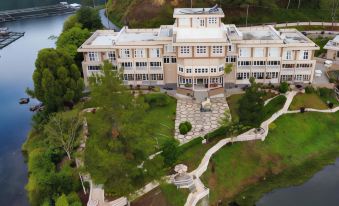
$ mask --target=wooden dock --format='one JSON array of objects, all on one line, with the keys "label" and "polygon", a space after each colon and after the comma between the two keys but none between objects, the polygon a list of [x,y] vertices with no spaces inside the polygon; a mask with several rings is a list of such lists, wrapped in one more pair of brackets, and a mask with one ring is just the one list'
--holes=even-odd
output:
[{"label": "wooden dock", "polygon": [[0,11],[0,23],[5,22],[13,21],[31,18],[35,18],[42,17],[59,15],[73,13],[77,10],[76,9],[61,5],[62,4],[58,4],[56,5],[44,6],[31,8],[21,9],[12,10]]},{"label": "wooden dock", "polygon": [[2,49],[7,46],[9,45],[20,38],[24,36],[24,33],[20,32],[8,32],[8,33],[4,35],[0,35],[0,49]]}]

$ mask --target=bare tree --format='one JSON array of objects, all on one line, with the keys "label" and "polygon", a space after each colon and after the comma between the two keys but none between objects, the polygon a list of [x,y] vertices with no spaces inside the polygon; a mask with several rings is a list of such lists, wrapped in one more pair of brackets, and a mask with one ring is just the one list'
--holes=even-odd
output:
[{"label": "bare tree", "polygon": [[287,8],[285,9],[289,9],[290,4],[291,0],[288,0]]},{"label": "bare tree", "polygon": [[81,122],[82,122],[80,117],[78,116],[73,116],[69,117],[64,115],[63,113],[59,113],[50,117],[50,122],[46,125],[45,130],[46,134],[54,141],[56,145],[63,148],[63,149],[66,153],[69,160],[71,160],[71,153],[72,153],[75,146],[76,137],[77,137],[80,128]]},{"label": "bare tree", "polygon": [[301,0],[298,0],[298,10],[300,8],[301,4]]}]

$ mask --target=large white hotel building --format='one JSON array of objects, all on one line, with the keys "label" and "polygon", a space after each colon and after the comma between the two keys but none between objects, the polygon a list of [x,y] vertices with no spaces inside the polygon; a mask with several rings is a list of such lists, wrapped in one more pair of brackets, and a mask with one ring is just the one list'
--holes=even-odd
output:
[{"label": "large white hotel building", "polygon": [[[317,45],[298,31],[294,29],[282,29],[278,31],[271,26],[245,27],[238,28],[234,25],[227,25],[222,23],[222,19],[225,15],[221,9],[197,8],[178,8],[174,10],[175,25],[164,25],[154,29],[130,29],[124,26],[118,33],[111,30],[97,30],[77,51],[84,53],[83,72],[86,85],[89,77],[94,73],[100,72],[100,66],[104,60],[108,60],[118,68],[123,68],[123,76],[125,85],[176,85],[178,94],[191,94],[195,91],[207,91],[209,96],[212,96],[223,93],[226,85],[240,85],[249,84],[249,78],[254,77],[257,82],[277,84],[284,81],[292,83],[311,83],[313,79],[316,62],[314,58],[314,51],[320,49]],[[227,64],[233,64],[232,72],[225,74],[224,69]]]}]

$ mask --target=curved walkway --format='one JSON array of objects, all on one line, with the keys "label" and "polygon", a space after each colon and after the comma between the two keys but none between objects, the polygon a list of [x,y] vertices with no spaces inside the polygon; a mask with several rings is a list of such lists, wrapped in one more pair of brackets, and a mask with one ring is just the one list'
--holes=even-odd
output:
[{"label": "curved walkway", "polygon": [[[263,142],[268,134],[269,125],[273,122],[279,117],[284,114],[295,113],[299,113],[299,110],[291,111],[287,111],[294,97],[297,93],[295,90],[284,95],[288,98],[287,99],[284,106],[281,110],[274,114],[267,120],[262,123],[260,127],[264,129],[264,133],[260,134],[256,134],[255,129],[252,129],[234,138],[226,138],[220,141],[206,152],[200,164],[197,169],[196,169],[189,174],[196,177],[195,181],[196,191],[190,193],[187,199],[185,206],[195,206],[199,200],[205,197],[208,193],[206,194],[207,189],[209,192],[209,189],[204,186],[200,180],[200,176],[207,170],[209,162],[213,154],[214,154],[224,146],[230,142],[245,141],[257,140],[261,139]],[[333,113],[339,111],[339,106],[333,109],[324,110],[320,110],[308,108],[304,111],[314,112]]]}]

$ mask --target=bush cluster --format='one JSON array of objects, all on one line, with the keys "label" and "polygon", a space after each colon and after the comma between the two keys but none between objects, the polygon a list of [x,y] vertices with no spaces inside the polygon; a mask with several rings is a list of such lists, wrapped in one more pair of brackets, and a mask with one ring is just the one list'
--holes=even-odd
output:
[{"label": "bush cluster", "polygon": [[149,104],[151,108],[158,107],[163,107],[168,105],[170,100],[170,97],[168,95],[160,93],[154,93],[152,94],[146,94],[144,98],[145,102]]},{"label": "bush cluster", "polygon": [[179,128],[180,134],[184,135],[187,134],[190,130],[191,132],[192,127],[191,123],[187,121],[180,123]]},{"label": "bush cluster", "polygon": [[279,92],[282,93],[286,93],[289,89],[289,84],[286,82],[282,82],[279,87]]}]

